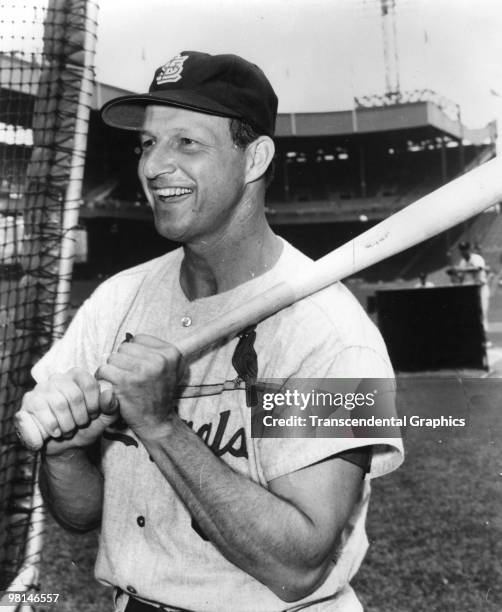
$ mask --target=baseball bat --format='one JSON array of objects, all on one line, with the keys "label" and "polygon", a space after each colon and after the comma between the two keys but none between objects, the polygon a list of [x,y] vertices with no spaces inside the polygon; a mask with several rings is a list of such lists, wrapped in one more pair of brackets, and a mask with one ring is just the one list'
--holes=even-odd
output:
[{"label": "baseball bat", "polygon": [[[334,283],[438,234],[485,210],[502,200],[502,160],[495,158],[455,179],[399,211],[315,262],[308,268],[306,273],[279,283],[243,304],[228,311],[199,329],[195,328],[191,334],[178,342],[177,347],[185,357],[192,355],[223,338],[232,336],[247,327],[257,323],[300,300]],[[42,447],[47,435],[45,431],[29,413],[21,411],[16,414],[16,429],[21,440],[30,450],[37,450]]]}]

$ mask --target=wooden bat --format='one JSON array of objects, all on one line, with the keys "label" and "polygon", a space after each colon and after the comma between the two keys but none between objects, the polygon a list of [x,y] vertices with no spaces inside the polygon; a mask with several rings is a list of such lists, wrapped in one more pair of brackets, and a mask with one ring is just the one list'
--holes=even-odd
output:
[{"label": "wooden bat", "polygon": [[[415,245],[452,227],[502,201],[502,159],[493,159],[454,180],[389,217],[360,235],[313,263],[306,274],[284,280],[245,303],[225,313],[199,329],[195,328],[191,334],[179,342],[177,347],[186,358],[223,338],[231,336],[250,325],[255,324],[305,297],[357,272]],[[20,411],[15,415],[16,429],[21,440],[30,450],[39,450],[48,436],[45,431],[28,412]]]}]

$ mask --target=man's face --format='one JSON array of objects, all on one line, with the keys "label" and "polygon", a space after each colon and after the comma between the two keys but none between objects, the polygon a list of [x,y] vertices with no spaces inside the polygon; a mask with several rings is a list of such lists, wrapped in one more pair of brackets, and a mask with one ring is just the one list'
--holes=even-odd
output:
[{"label": "man's face", "polygon": [[138,169],[139,177],[148,201],[153,210],[157,231],[166,238],[183,243],[208,239],[222,234],[229,225],[237,205],[241,199],[245,188],[246,155],[244,151],[233,144],[230,133],[228,119],[163,105],[147,106],[141,140],[142,153]]}]

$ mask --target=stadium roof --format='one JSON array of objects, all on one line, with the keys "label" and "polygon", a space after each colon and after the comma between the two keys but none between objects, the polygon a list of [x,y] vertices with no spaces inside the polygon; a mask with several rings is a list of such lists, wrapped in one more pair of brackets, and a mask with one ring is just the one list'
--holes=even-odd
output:
[{"label": "stadium roof", "polygon": [[[460,120],[451,118],[440,106],[432,101],[417,101],[409,103],[365,108],[358,107],[352,110],[327,112],[278,114],[276,133],[277,137],[311,137],[368,134],[389,131],[431,127],[458,140],[463,139],[475,145],[487,144],[495,139],[496,129],[495,121],[480,129],[471,129],[462,124]],[[0,54],[0,70],[10,70],[10,88],[28,95],[35,95],[39,67],[29,62],[11,55]],[[92,108],[97,110],[106,102],[115,97],[131,93],[130,91],[97,82],[95,86]],[[28,76],[29,83],[25,82]]]},{"label": "stadium roof", "polygon": [[460,122],[452,120],[434,103],[427,101],[381,107],[369,108],[359,108],[345,111],[316,113],[283,114],[278,117],[276,132],[278,136],[324,136],[366,134],[387,131],[394,131],[425,127],[432,127],[456,139],[467,140],[475,145],[484,144],[493,139],[493,123],[481,129],[469,129]]},{"label": "stadium roof", "polygon": [[[360,108],[343,111],[306,113],[283,113],[278,115],[276,127],[276,137],[312,137],[363,134],[426,127],[432,127],[455,138],[467,140],[475,145],[484,144],[493,139],[495,134],[495,127],[493,123],[478,129],[470,129],[457,120],[452,119],[437,105],[429,100],[417,102],[370,108]],[[114,97],[127,94],[132,92],[96,82],[94,102],[95,109]]]}]

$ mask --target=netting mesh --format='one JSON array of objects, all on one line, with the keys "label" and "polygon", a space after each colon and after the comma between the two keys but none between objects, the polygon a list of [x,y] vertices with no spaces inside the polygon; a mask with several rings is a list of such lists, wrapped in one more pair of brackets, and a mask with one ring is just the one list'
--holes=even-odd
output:
[{"label": "netting mesh", "polygon": [[73,232],[77,224],[84,162],[87,123],[92,96],[93,57],[95,30],[96,0],[12,0],[0,1],[0,589],[5,589],[27,561],[27,550],[36,557],[36,547],[30,546],[30,539],[40,531],[32,520],[38,515],[33,503],[33,492],[36,475],[36,456],[22,449],[17,442],[13,427],[13,416],[27,387],[31,387],[30,368],[64,329],[72,259]]}]

